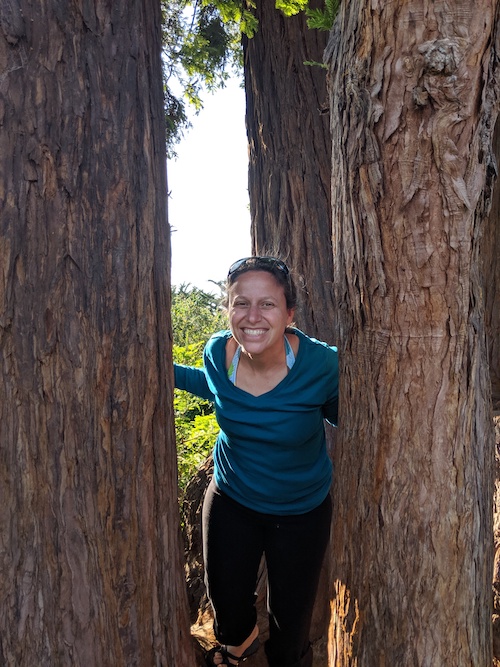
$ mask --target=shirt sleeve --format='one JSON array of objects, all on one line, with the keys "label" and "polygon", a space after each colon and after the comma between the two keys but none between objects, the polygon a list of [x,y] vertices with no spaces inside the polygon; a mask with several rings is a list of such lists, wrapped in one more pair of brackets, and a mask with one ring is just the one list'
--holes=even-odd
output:
[{"label": "shirt sleeve", "polygon": [[323,407],[323,414],[325,418],[328,422],[334,426],[337,426],[338,422],[338,396],[336,396],[329,400]]},{"label": "shirt sleeve", "polygon": [[338,351],[336,347],[330,346],[329,365],[328,364],[329,371],[327,375],[328,379],[329,395],[322,408],[324,418],[333,426],[337,426],[338,422],[338,392],[339,382],[338,359]]},{"label": "shirt sleeve", "polygon": [[204,368],[186,366],[174,363],[175,388],[187,391],[201,398],[213,401],[215,397],[208,386]]}]

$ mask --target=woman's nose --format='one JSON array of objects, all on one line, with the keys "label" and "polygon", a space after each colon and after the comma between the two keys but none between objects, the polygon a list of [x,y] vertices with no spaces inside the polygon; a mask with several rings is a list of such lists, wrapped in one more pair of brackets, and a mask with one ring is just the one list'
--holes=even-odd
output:
[{"label": "woman's nose", "polygon": [[247,319],[252,322],[255,322],[259,320],[261,316],[260,308],[256,305],[252,305],[251,307],[250,305],[247,315]]}]

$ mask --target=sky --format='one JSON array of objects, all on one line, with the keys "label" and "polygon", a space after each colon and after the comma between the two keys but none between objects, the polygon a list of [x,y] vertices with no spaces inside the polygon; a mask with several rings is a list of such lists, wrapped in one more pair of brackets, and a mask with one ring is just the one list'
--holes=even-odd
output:
[{"label": "sky", "polygon": [[245,97],[239,80],[231,79],[225,88],[212,94],[206,93],[203,99],[204,107],[198,114],[190,116],[192,125],[176,148],[177,156],[166,163],[169,195],[168,214],[172,232],[172,285],[190,284],[210,292],[219,293],[211,281],[225,280],[230,263],[251,253],[248,183],[248,158],[245,122]]}]

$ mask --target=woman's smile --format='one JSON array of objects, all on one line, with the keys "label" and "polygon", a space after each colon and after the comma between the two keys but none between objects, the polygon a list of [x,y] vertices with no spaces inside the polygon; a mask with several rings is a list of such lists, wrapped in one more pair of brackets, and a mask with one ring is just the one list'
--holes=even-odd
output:
[{"label": "woman's smile", "polygon": [[259,336],[266,333],[266,329],[255,329],[243,328],[242,330],[245,335],[254,336]]}]

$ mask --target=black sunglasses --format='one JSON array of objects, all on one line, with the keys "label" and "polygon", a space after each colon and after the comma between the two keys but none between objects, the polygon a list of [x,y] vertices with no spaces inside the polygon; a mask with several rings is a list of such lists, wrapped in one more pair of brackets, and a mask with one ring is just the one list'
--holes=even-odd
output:
[{"label": "black sunglasses", "polygon": [[256,269],[261,268],[268,268],[272,269],[275,268],[282,272],[285,276],[289,276],[289,270],[286,264],[281,260],[277,258],[269,256],[253,256],[244,258],[238,260],[231,265],[228,272],[228,277],[240,270],[250,267]]}]

